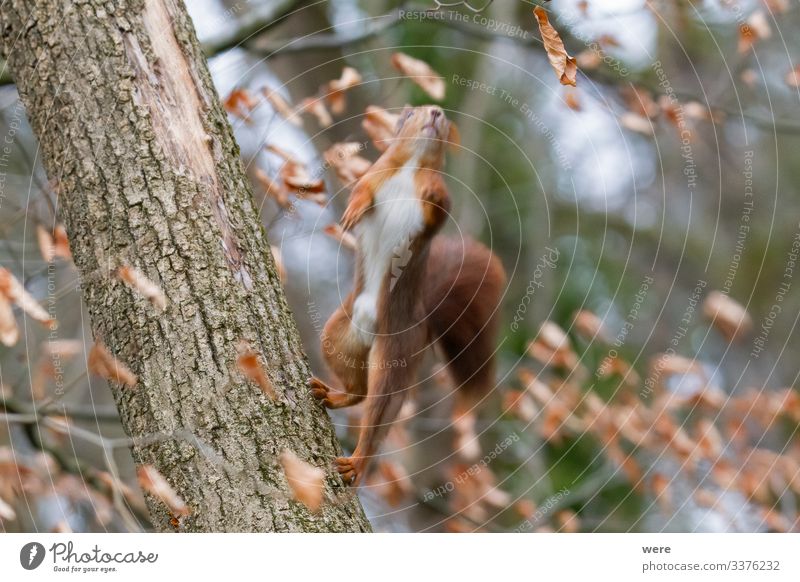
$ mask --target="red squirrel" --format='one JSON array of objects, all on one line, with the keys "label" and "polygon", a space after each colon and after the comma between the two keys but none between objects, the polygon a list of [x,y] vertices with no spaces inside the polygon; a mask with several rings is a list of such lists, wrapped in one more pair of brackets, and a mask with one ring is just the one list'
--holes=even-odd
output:
[{"label": "red squirrel", "polygon": [[417,370],[427,347],[436,344],[458,389],[455,417],[464,417],[493,386],[497,311],[505,283],[505,273],[499,259],[484,246],[470,239],[456,239],[435,235],[449,216],[450,199],[442,174],[445,148],[458,142],[457,131],[437,105],[404,109],[389,147],[353,188],[341,223],[344,229],[354,231],[358,244],[354,289],[327,322],[321,335],[324,358],[341,385],[341,391],[335,390],[316,377],[309,380],[313,395],[331,409],[352,406],[367,398],[367,409],[353,456],[336,459],[337,469],[347,483],[356,483],[363,475],[400,410],[409,389],[415,385]]}]

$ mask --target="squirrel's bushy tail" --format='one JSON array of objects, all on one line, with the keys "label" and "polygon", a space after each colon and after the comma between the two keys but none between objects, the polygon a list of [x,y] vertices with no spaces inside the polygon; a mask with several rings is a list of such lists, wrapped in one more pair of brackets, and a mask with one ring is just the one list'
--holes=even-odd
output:
[{"label": "squirrel's bushy tail", "polygon": [[449,372],[459,394],[473,405],[490,391],[494,382],[494,353],[496,349],[499,306],[506,282],[506,275],[500,260],[485,246],[469,238],[461,239],[439,236],[432,240],[428,263],[424,299],[431,332],[431,341],[439,345]]}]

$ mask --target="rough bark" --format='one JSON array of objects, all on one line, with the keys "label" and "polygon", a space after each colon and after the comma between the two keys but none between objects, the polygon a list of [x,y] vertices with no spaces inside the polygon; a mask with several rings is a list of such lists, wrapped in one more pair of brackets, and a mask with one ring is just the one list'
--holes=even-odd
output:
[{"label": "rough bark", "polygon": [[[330,422],[305,387],[310,371],[283,294],[225,112],[214,89],[191,23],[180,0],[5,0],[0,15],[3,50],[41,146],[45,168],[58,185],[60,209],[67,228],[95,336],[139,376],[135,388],[111,385],[123,424],[130,436],[140,439],[133,448],[135,462],[155,465],[190,507],[191,515],[177,522],[157,499],[147,498],[154,526],[165,531],[364,531],[370,529],[356,496],[344,487],[332,468],[332,458],[340,453]],[[291,499],[277,455],[286,447],[327,472],[325,507],[316,515]],[[246,340],[260,353],[279,398],[274,402],[244,378],[235,365],[239,341]],[[169,302],[163,314],[112,275],[120,264],[132,265],[161,286]]]}]

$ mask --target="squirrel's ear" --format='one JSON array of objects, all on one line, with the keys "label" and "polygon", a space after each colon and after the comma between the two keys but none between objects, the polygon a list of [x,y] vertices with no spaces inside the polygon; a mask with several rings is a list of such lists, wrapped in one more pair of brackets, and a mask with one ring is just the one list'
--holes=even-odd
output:
[{"label": "squirrel's ear", "polygon": [[450,120],[447,139],[450,150],[456,150],[461,143],[460,138],[460,133],[456,125]]},{"label": "squirrel's ear", "polygon": [[399,132],[403,126],[406,120],[411,116],[413,108],[410,105],[406,104],[403,109],[398,119],[395,129],[395,135]]}]

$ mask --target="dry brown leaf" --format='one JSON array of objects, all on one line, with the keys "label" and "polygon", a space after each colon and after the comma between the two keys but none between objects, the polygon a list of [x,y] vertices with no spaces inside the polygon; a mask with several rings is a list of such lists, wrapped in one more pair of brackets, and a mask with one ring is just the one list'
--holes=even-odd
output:
[{"label": "dry brown leaf", "polygon": [[[740,77],[741,81],[748,87],[752,89],[756,86],[759,80],[759,76],[757,72],[752,68],[749,67],[741,72]],[[787,84],[789,81],[787,75]]]},{"label": "dry brown leaf", "polygon": [[460,414],[455,414],[452,423],[452,427],[455,437],[453,447],[455,452],[460,459],[470,461],[477,460],[480,456],[481,450],[478,435],[475,428],[477,419],[473,411],[467,411]]},{"label": "dry brown leaf", "polygon": [[137,376],[124,364],[114,357],[106,347],[101,342],[96,342],[90,351],[88,358],[88,367],[89,371],[103,378],[131,387],[135,386],[138,380]]},{"label": "dry brown leaf", "polygon": [[535,404],[527,393],[523,391],[513,390],[509,390],[505,392],[503,399],[503,409],[508,413],[512,414],[521,420],[527,423],[531,422],[536,416],[538,411]]},{"label": "dry brown leaf", "polygon": [[624,112],[619,118],[620,124],[627,129],[648,136],[654,135],[654,128],[651,121],[646,117],[630,112]]},{"label": "dry brown leaf", "polygon": [[514,503],[513,508],[517,515],[524,520],[528,520],[533,517],[537,510],[537,504],[531,500],[523,498]]},{"label": "dry brown leaf", "polygon": [[282,283],[286,283],[286,272],[283,264],[281,251],[279,247],[270,244],[271,255],[272,254],[275,264],[278,275]]},{"label": "dry brown leaf", "polygon": [[743,306],[728,296],[718,291],[711,291],[705,299],[703,305],[703,314],[723,335],[728,341],[732,341],[750,333],[753,324],[752,319]]},{"label": "dry brown leaf", "polygon": [[746,22],[740,25],[739,30],[738,52],[742,54],[748,51],[757,41],[770,38],[772,34],[772,31],[765,14],[761,9],[753,12]]},{"label": "dry brown leaf", "polygon": [[286,161],[280,171],[280,176],[285,186],[296,195],[301,198],[312,200],[320,204],[324,205],[326,201],[326,196],[315,196],[315,194],[321,194],[325,189],[324,179],[320,178],[315,178],[309,174],[304,164],[297,163],[292,161]]},{"label": "dry brown leaf", "polygon": [[276,112],[283,117],[290,123],[297,126],[300,126],[302,122],[293,108],[282,96],[278,91],[264,87],[261,91],[264,96]]},{"label": "dry brown leaf", "polygon": [[116,269],[115,273],[118,278],[129,286],[133,290],[149,301],[158,310],[163,311],[166,309],[167,301],[166,297],[160,287],[148,278],[140,271],[135,268],[128,265],[122,265]]},{"label": "dry brown leaf", "polygon": [[669,481],[667,477],[660,473],[655,473],[650,481],[650,485],[653,493],[660,508],[666,513],[671,513],[671,508],[670,496],[668,490]]},{"label": "dry brown leaf", "polygon": [[15,345],[19,338],[19,331],[14,317],[12,305],[3,294],[0,294],[0,343],[9,347]]},{"label": "dry brown leaf", "polygon": [[363,144],[356,142],[344,142],[335,144],[324,152],[324,158],[327,165],[333,167],[338,177],[345,186],[350,186],[364,175],[368,171],[372,164],[369,160],[357,154],[364,149]]},{"label": "dry brown leaf", "polygon": [[258,101],[247,89],[241,88],[233,90],[225,100],[223,104],[225,109],[233,115],[243,120],[247,123],[251,123],[250,112],[258,105]]},{"label": "dry brown leaf", "polygon": [[576,90],[570,90],[565,93],[564,97],[564,101],[567,106],[571,109],[575,111],[581,111],[582,107]]},{"label": "dry brown leaf", "polygon": [[785,78],[785,82],[792,88],[796,88],[800,87],[800,64],[787,73]]},{"label": "dry brown leaf", "polygon": [[771,12],[784,13],[788,12],[790,5],[789,0],[764,0],[765,4],[770,10]]},{"label": "dry brown leaf", "polygon": [[0,498],[0,520],[7,521],[11,521],[16,520],[16,514],[13,508],[7,502]]},{"label": "dry brown leaf", "polygon": [[38,244],[43,260],[48,263],[53,261],[55,257],[55,242],[52,234],[40,224],[36,228]]},{"label": "dry brown leaf", "polygon": [[789,518],[782,514],[777,509],[763,509],[763,521],[768,526],[769,530],[784,533],[792,531],[792,523]]},{"label": "dry brown leaf", "polygon": [[336,223],[328,225],[324,228],[324,232],[336,240],[340,242],[341,246],[349,249],[355,251],[357,247],[357,242],[355,236],[348,232],[344,231],[340,224]]},{"label": "dry brown leaf", "polygon": [[57,374],[56,364],[61,365],[65,360],[76,356],[83,352],[83,342],[79,340],[51,340],[42,343],[41,348],[42,353],[37,363],[33,377],[31,381],[31,390],[34,400],[39,400],[45,397],[46,392],[45,387],[48,379],[55,379]]},{"label": "dry brown leaf", "polygon": [[717,114],[716,112],[712,113],[708,107],[697,101],[688,101],[683,106],[683,110],[687,118],[702,121],[711,121],[718,122],[719,120],[714,118]]},{"label": "dry brown leaf", "polygon": [[602,34],[596,38],[596,41],[599,45],[617,48],[623,45],[612,35],[608,34]]},{"label": "dry brown leaf", "polygon": [[396,462],[390,461],[384,461],[379,464],[378,469],[380,474],[384,480],[385,487],[383,496],[391,507],[397,507],[405,500],[411,497],[415,491],[408,474],[402,465]]},{"label": "dry brown leaf", "polygon": [[168,507],[173,515],[177,517],[186,516],[190,513],[188,506],[167,481],[152,465],[142,465],[137,468],[137,475],[140,486],[147,492],[161,501]]},{"label": "dry brown leaf", "polygon": [[714,507],[719,499],[718,495],[707,489],[698,489],[694,492],[693,497],[694,501],[699,505],[705,507]]},{"label": "dry brown leaf", "polygon": [[555,515],[555,519],[558,524],[560,532],[569,533],[577,533],[580,529],[580,518],[572,510],[562,510]]},{"label": "dry brown leaf", "polygon": [[544,47],[551,65],[555,71],[562,85],[569,85],[576,86],[577,64],[576,59],[568,54],[558,33],[549,22],[547,11],[540,6],[536,6],[533,10],[537,20]]},{"label": "dry brown leaf", "polygon": [[241,341],[237,348],[239,354],[237,358],[237,365],[239,369],[248,380],[258,385],[267,396],[272,399],[276,399],[276,394],[271,382],[264,368],[259,360],[258,355],[250,346],[247,342]]},{"label": "dry brown leaf", "polygon": [[53,235],[54,245],[54,257],[70,261],[72,260],[72,256],[66,231],[65,227],[60,224],[55,227]]},{"label": "dry brown leaf", "polygon": [[598,340],[602,342],[607,342],[608,340],[603,328],[603,321],[595,314],[586,310],[582,310],[574,313],[574,325],[576,332],[587,340],[592,341]]},{"label": "dry brown leaf", "polygon": [[305,505],[313,512],[319,511],[323,498],[325,471],[321,468],[315,467],[299,458],[296,454],[286,448],[280,455],[280,459],[287,481],[295,499]]},{"label": "dry brown leaf", "polygon": [[603,60],[601,54],[597,51],[589,49],[585,49],[576,55],[576,61],[578,68],[586,70],[595,70],[602,64]]},{"label": "dry brown leaf", "polygon": [[359,72],[353,67],[345,67],[339,79],[332,80],[327,85],[322,88],[322,92],[325,99],[328,103],[333,113],[338,115],[344,112],[346,108],[346,96],[345,92],[361,83],[362,78]]},{"label": "dry brown leaf", "polygon": [[400,73],[409,78],[420,87],[431,97],[435,100],[440,101],[445,98],[446,87],[444,79],[425,62],[401,52],[397,52],[392,55],[391,60],[392,64]]},{"label": "dry brown leaf", "polygon": [[278,203],[282,208],[287,209],[291,208],[291,203],[288,197],[288,194],[285,188],[282,184],[271,179],[260,167],[255,170],[255,176],[257,181],[265,191],[265,193]]},{"label": "dry brown leaf", "polygon": [[562,328],[553,322],[546,321],[541,324],[536,341],[541,343],[554,352],[570,350],[570,343],[568,337]]},{"label": "dry brown leaf", "polygon": [[22,284],[15,278],[11,272],[4,268],[0,267],[0,294],[3,294],[7,300],[15,304],[29,316],[35,320],[43,323],[52,324],[53,320],[47,312],[41,306],[36,299],[27,292]]},{"label": "dry brown leaf", "polygon": [[724,442],[722,436],[716,427],[713,421],[703,418],[699,420],[697,428],[697,442],[703,454],[711,461],[716,461],[720,456],[724,447]]},{"label": "dry brown leaf", "polygon": [[541,326],[536,338],[528,345],[528,353],[542,364],[561,368],[574,369],[578,364],[578,359],[570,345],[569,339],[564,331],[556,324],[546,320]]},{"label": "dry brown leaf", "polygon": [[630,112],[642,117],[653,118],[657,116],[661,110],[661,103],[656,102],[653,98],[652,94],[649,90],[639,87],[631,86],[623,89],[621,93],[627,108]]},{"label": "dry brown leaf", "polygon": [[264,146],[266,150],[276,155],[286,161],[295,163],[301,165],[303,165],[302,161],[296,156],[290,152],[279,147],[273,144],[268,144]]},{"label": "dry brown leaf", "polygon": [[326,107],[322,99],[317,97],[310,97],[303,100],[300,104],[298,109],[300,113],[309,113],[315,116],[322,127],[326,128],[332,125],[333,119],[330,113]]},{"label": "dry brown leaf", "polygon": [[386,150],[394,137],[399,117],[378,106],[371,105],[366,108],[365,115],[361,125],[370,138],[377,149],[382,152]]}]

